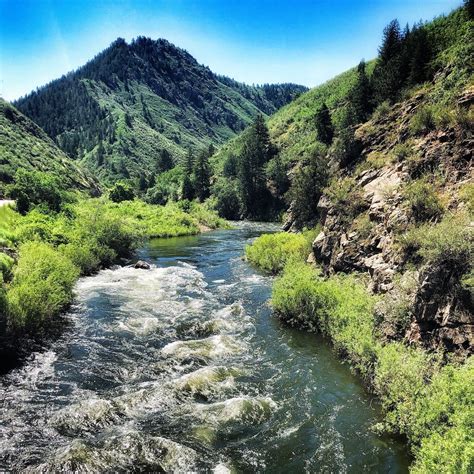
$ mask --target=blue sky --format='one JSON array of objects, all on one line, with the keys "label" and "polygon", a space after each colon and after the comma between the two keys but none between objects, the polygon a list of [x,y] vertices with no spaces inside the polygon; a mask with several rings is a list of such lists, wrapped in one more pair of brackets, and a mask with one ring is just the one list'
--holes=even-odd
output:
[{"label": "blue sky", "polygon": [[0,0],[0,95],[8,100],[12,100],[85,63],[119,36],[129,40],[139,35],[165,38],[189,51],[201,63],[207,65],[214,71],[247,83],[292,82],[314,86],[356,64],[361,58],[370,59],[376,55],[383,27],[393,18],[398,18],[402,25],[446,13],[461,4],[461,0],[350,0],[134,0]]}]

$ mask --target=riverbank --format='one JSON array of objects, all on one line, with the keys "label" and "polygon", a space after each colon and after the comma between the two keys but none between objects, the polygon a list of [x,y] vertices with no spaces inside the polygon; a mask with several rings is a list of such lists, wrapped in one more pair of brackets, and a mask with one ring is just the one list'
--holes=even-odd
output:
[{"label": "riverbank", "polygon": [[[438,472],[469,473],[472,469],[474,461],[474,447],[470,422],[472,411],[474,365],[471,358],[464,363],[451,361],[448,357],[399,342],[384,339],[377,323],[377,309],[383,302],[382,298],[369,294],[363,277],[356,275],[339,275],[323,278],[317,268],[306,263],[300,252],[288,251],[281,266],[282,271],[272,290],[272,307],[279,318],[294,326],[319,332],[329,338],[338,354],[350,363],[366,384],[380,399],[385,413],[385,422],[378,428],[405,436],[415,459],[411,469],[415,473]],[[263,268],[270,255],[282,255],[282,236],[276,235],[259,238],[246,252],[251,262]],[[285,237],[285,248],[292,248],[288,240],[293,240],[297,249],[302,236]]]},{"label": "riverbank", "polygon": [[189,202],[164,206],[149,205],[139,200],[116,203],[102,199],[83,199],[64,206],[61,212],[55,213],[38,208],[22,216],[9,207],[1,207],[0,242],[0,310],[1,370],[5,371],[15,365],[43,340],[55,332],[58,318],[71,303],[74,296],[74,286],[79,276],[89,275],[131,257],[138,244],[149,238],[191,235],[199,233],[203,227],[212,229],[226,226],[225,222],[200,204]]},{"label": "riverbank", "polygon": [[378,404],[320,336],[290,328],[272,317],[268,303],[273,279],[255,270],[242,259],[243,248],[261,233],[277,230],[273,224],[239,222],[230,230],[217,230],[193,236],[150,240],[136,250],[136,256],[150,264],[149,270],[115,266],[78,281],[74,305],[66,315],[71,325],[57,340],[0,381],[0,399],[5,400],[0,409],[0,471],[130,472],[138,469],[148,472],[281,472],[283,466],[287,472],[354,472],[406,474],[409,460],[404,446],[397,438],[372,431],[371,426],[382,420]]}]

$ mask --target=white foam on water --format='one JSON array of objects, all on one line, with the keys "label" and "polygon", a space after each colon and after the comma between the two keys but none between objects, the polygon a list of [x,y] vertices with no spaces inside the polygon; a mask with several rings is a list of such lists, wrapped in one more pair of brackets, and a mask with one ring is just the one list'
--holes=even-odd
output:
[{"label": "white foam on water", "polygon": [[166,345],[161,351],[162,355],[166,357],[171,357],[175,359],[183,359],[197,357],[207,359],[215,359],[240,352],[244,349],[244,345],[231,336],[219,334],[202,339],[183,341],[175,341]]}]

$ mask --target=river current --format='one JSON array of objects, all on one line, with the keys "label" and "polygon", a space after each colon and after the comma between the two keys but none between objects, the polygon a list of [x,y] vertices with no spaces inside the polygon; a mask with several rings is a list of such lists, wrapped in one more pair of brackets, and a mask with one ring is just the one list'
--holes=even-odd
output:
[{"label": "river current", "polygon": [[272,279],[259,273],[242,260],[244,247],[263,232],[276,230],[272,225],[243,223],[233,230],[211,232],[193,237],[152,240],[137,256],[153,264],[151,270],[117,267],[78,281],[76,302],[67,317],[69,324],[61,337],[41,352],[35,353],[23,366],[0,378],[0,471],[28,472],[148,472],[383,473],[407,473],[408,460],[404,444],[376,433],[371,427],[381,420],[379,407],[321,337],[283,326],[272,314],[268,304]]}]

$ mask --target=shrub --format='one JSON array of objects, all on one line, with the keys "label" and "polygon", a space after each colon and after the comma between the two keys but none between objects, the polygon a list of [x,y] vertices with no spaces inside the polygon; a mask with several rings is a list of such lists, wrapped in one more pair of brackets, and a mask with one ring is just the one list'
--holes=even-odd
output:
[{"label": "shrub", "polygon": [[0,252],[0,274],[2,277],[2,282],[5,281],[9,280],[11,276],[11,272],[14,264],[14,260],[8,255],[4,253]]},{"label": "shrub", "polygon": [[372,151],[374,152],[369,153],[369,154],[366,159],[368,164],[370,165],[370,169],[379,169],[390,163],[390,156],[382,152]]},{"label": "shrub", "polygon": [[43,205],[48,209],[55,212],[59,211],[61,206],[62,200],[63,189],[58,179],[54,176],[47,173],[36,171],[29,171],[21,169],[16,172],[14,179],[14,183],[8,187],[8,192],[11,198],[15,200],[17,208],[20,213],[25,214],[29,211],[32,206],[37,205]]},{"label": "shrub", "polygon": [[355,180],[350,177],[346,177],[332,180],[330,184],[324,191],[327,196],[335,207],[335,211],[346,224],[350,223],[357,215],[367,208],[367,205],[361,192],[356,189]]},{"label": "shrub", "polygon": [[474,362],[470,358],[465,364],[457,366],[448,364],[433,376],[431,383],[425,390],[425,396],[418,398],[414,408],[413,423],[411,427],[412,441],[420,444],[420,448],[416,450],[416,460],[413,471],[417,473],[429,472],[466,473],[473,472],[474,462],[474,443],[472,437],[472,401],[474,397],[474,386],[471,382],[474,378]]},{"label": "shrub", "polygon": [[444,211],[443,205],[436,191],[435,187],[424,179],[420,179],[409,184],[404,192],[404,196],[409,206],[413,216],[417,222],[422,222],[439,218],[443,215]]},{"label": "shrub", "polygon": [[474,214],[474,183],[465,183],[461,188],[459,194],[461,200],[467,207],[468,211],[470,214]]},{"label": "shrub", "polygon": [[413,155],[413,150],[407,143],[403,143],[401,144],[397,144],[394,148],[392,152],[394,157],[396,161],[401,162],[405,161],[406,160],[411,156]]},{"label": "shrub", "polygon": [[437,362],[436,358],[421,349],[408,347],[400,342],[393,342],[379,348],[377,353],[378,361],[375,372],[374,387],[381,400],[383,407],[387,413],[386,419],[392,430],[409,435],[411,434],[414,417],[414,412],[418,397],[422,396]]},{"label": "shrub", "polygon": [[410,120],[409,127],[411,134],[416,135],[427,132],[435,128],[436,125],[433,107],[428,105],[426,105],[419,108],[419,109],[413,116]]},{"label": "shrub", "polygon": [[358,233],[360,239],[365,239],[369,238],[371,234],[375,224],[371,221],[368,213],[363,213],[356,218],[353,222],[352,229]]},{"label": "shrub", "polygon": [[294,260],[305,261],[311,250],[311,244],[313,233],[305,235],[281,232],[274,234],[265,234],[257,238],[252,245],[247,246],[245,250],[247,259],[265,271],[274,274],[280,272],[288,260]]},{"label": "shrub", "polygon": [[389,113],[390,109],[390,105],[388,101],[384,101],[377,106],[372,116],[372,119],[377,120],[379,120],[384,117]]},{"label": "shrub", "polygon": [[8,318],[9,324],[16,329],[21,328],[31,329],[36,328],[56,316],[71,302],[73,294],[72,292],[74,284],[79,274],[79,270],[71,261],[48,244],[37,242],[30,242],[22,245],[19,251],[19,258],[12,283],[7,292]]},{"label": "shrub", "polygon": [[460,214],[446,217],[438,224],[426,224],[412,229],[400,237],[400,242],[405,253],[410,256],[417,255],[427,262],[446,265],[453,269],[457,269],[460,274],[465,274],[472,265],[473,259],[474,236],[470,221],[468,216]]},{"label": "shrub", "polygon": [[364,286],[353,277],[349,276],[335,276],[328,279],[323,279],[316,270],[301,262],[290,262],[286,266],[282,275],[274,284],[272,295],[272,306],[282,319],[293,324],[300,324],[314,330],[318,330],[329,336],[337,350],[348,357],[352,362],[355,368],[365,377],[370,377],[374,366],[376,345],[373,333],[374,327],[373,311],[376,299],[368,294]]},{"label": "shrub", "polygon": [[240,217],[241,210],[241,206],[237,184],[235,180],[222,180],[214,190],[214,195],[216,199],[215,209],[222,218],[235,220]]},{"label": "shrub", "polygon": [[122,181],[118,181],[109,191],[109,196],[110,200],[114,202],[119,203],[123,201],[133,200],[135,196],[132,186]]}]

